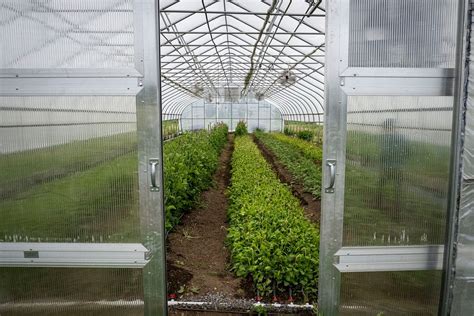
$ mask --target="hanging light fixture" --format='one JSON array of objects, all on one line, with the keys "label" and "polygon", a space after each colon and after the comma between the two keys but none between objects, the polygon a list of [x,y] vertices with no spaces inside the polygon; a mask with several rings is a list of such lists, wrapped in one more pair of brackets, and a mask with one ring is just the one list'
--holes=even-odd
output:
[{"label": "hanging light fixture", "polygon": [[199,82],[198,82],[194,84],[194,92],[196,95],[200,95],[204,92],[204,88],[202,84]]},{"label": "hanging light fixture", "polygon": [[208,93],[204,99],[206,101],[204,102],[211,103],[213,102],[213,98],[211,94],[212,93]]},{"label": "hanging light fixture", "polygon": [[278,80],[279,83],[283,85],[288,86],[293,85],[296,81],[297,78],[295,73],[289,69],[287,70],[285,70],[280,76]]}]

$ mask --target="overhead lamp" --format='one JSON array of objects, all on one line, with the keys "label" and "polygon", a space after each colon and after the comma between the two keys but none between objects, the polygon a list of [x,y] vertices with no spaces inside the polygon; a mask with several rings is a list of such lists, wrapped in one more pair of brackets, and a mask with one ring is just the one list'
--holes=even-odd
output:
[{"label": "overhead lamp", "polygon": [[278,80],[279,83],[283,85],[288,86],[293,85],[296,81],[296,74],[292,71],[288,69],[289,70],[285,70],[280,76]]},{"label": "overhead lamp", "polygon": [[204,91],[203,85],[199,82],[197,82],[196,84],[195,82],[194,89],[194,93],[198,95],[201,95]]}]

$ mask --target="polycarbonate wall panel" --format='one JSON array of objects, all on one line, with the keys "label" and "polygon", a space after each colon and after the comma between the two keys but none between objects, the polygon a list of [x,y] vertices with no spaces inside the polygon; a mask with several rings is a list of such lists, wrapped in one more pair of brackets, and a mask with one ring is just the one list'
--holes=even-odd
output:
[{"label": "polycarbonate wall panel", "polygon": [[[457,237],[455,247],[456,252],[455,273],[452,292],[453,296],[451,315],[474,315],[474,249],[474,88],[473,84],[474,80],[474,73],[471,71],[468,78],[466,106],[464,115],[465,119],[464,142],[462,156],[462,179],[460,197],[457,233]],[[470,67],[474,66],[473,65],[474,52],[472,46],[469,53]],[[474,27],[472,20],[470,26],[471,31],[470,35],[471,41],[474,40]]]},{"label": "polycarbonate wall panel", "polygon": [[412,271],[408,272],[383,272],[357,273],[341,274],[341,292],[340,315],[413,315],[437,315],[441,285],[442,275],[441,271]]},{"label": "polycarbonate wall panel", "polygon": [[[468,174],[464,172],[459,213],[459,219],[458,234],[456,242],[456,256],[455,267],[456,271],[453,289],[453,298],[451,315],[472,315],[474,312],[474,302],[473,298],[474,294],[474,210],[473,206],[474,196],[474,185]],[[465,142],[465,157],[463,162],[467,168],[471,168],[473,162],[469,152],[473,149]],[[466,128],[466,139],[471,138],[468,142],[472,142],[473,133],[472,129],[473,125],[472,121],[468,121]],[[472,120],[472,116],[468,119]]]},{"label": "polycarbonate wall panel", "polygon": [[457,1],[447,0],[351,0],[350,3],[348,63],[350,67],[381,67],[404,68],[454,68],[455,57],[456,19]]},{"label": "polycarbonate wall panel", "polygon": [[240,121],[245,121],[250,132],[258,128],[268,131],[281,131],[283,125],[282,116],[279,110],[273,105],[267,102],[255,102],[225,103],[204,103],[200,101],[191,104],[184,109],[181,116],[181,125],[183,130],[194,130],[208,128],[212,125],[217,123],[222,122],[228,125],[232,132]]},{"label": "polycarbonate wall panel", "polygon": [[0,97],[0,213],[0,241],[63,242],[139,242],[139,233],[136,115],[134,96],[88,96],[74,97],[27,96],[21,97]]},{"label": "polycarbonate wall panel", "polygon": [[29,315],[70,315],[74,316],[87,315],[121,315],[125,316],[132,315],[143,315],[143,273],[141,269],[75,269],[53,268],[1,268],[0,273],[0,314],[12,316]]},{"label": "polycarbonate wall panel", "polygon": [[4,154],[36,149],[104,136],[108,136],[136,131],[136,120],[135,97],[113,96],[59,96],[51,97],[38,96],[34,97],[0,97],[0,126],[1,130],[0,139],[0,153]]},{"label": "polycarbonate wall panel", "polygon": [[134,68],[134,23],[133,0],[114,0],[48,1],[34,1],[2,0],[0,14],[0,68],[42,68],[46,69],[59,68]]},{"label": "polycarbonate wall panel", "polygon": [[[157,45],[158,3],[150,0],[72,0],[0,0],[0,253],[0,315],[144,315],[146,310],[151,314],[163,314],[166,300],[163,263],[164,259],[162,221],[162,191],[151,191],[149,182],[150,158],[161,157],[160,128],[158,50]],[[156,178],[158,186],[162,185],[162,168],[158,164]],[[140,248],[148,254],[146,262],[136,258]],[[26,246],[31,249],[30,260],[20,253]],[[43,268],[54,264],[62,268]],[[56,257],[55,263],[45,262]]]},{"label": "polycarbonate wall panel", "polygon": [[349,96],[347,102],[347,129],[343,245],[348,246],[376,245],[381,246],[443,244],[446,216],[450,153],[450,143],[453,97],[432,96]]}]

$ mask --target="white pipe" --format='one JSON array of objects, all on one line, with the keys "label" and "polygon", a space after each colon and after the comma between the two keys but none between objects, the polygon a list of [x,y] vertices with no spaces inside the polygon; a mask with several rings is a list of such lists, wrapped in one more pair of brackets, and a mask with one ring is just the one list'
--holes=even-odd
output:
[{"label": "white pipe", "polygon": [[[291,304],[269,303],[265,303],[257,302],[256,303],[252,303],[251,306],[258,307],[258,306],[269,307],[275,307],[277,308],[282,307],[286,308],[307,309],[311,309],[315,306],[311,304],[306,303],[305,305],[289,303]],[[219,306],[220,305],[215,303],[209,302],[185,301],[179,301],[172,300],[168,301],[168,306],[190,305],[202,306],[205,305]]]},{"label": "white pipe", "polygon": [[[144,305],[144,300],[134,300],[130,301],[124,300],[109,301],[103,300],[101,301],[83,301],[49,302],[14,303],[8,303],[0,304],[0,311],[4,308],[14,309],[19,308],[34,308],[57,307],[62,307],[83,305],[114,306],[140,306]],[[278,308],[282,307],[286,308],[307,309],[311,309],[315,306],[311,304],[306,304],[302,305],[293,303],[287,304],[272,303],[270,304],[258,302],[254,303],[251,303],[250,306],[258,307],[258,306]],[[203,306],[205,305],[216,306],[220,305],[212,302],[185,301],[168,300],[168,306],[190,305],[197,306]]]}]

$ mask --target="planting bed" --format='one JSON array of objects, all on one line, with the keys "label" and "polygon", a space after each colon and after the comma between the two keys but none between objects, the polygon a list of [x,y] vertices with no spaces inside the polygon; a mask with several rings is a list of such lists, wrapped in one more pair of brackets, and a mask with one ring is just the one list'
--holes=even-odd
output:
[{"label": "planting bed", "polygon": [[321,212],[321,201],[315,198],[312,194],[307,192],[302,184],[295,180],[293,176],[281,162],[277,158],[272,151],[267,148],[258,138],[254,137],[254,140],[257,146],[260,150],[266,161],[269,163],[281,182],[287,184],[291,189],[294,196],[298,198],[305,212],[305,216],[313,223],[319,223]]},{"label": "planting bed", "polygon": [[[257,314],[258,309],[286,314],[311,315],[312,306],[295,307],[283,305],[293,300],[299,303],[316,301],[319,230],[306,219],[299,200],[292,195],[288,187],[281,183],[249,136],[236,136],[235,151],[232,141],[235,137],[230,136],[231,141],[223,150],[217,171],[213,179],[214,185],[202,194],[197,206],[183,216],[181,222],[168,236],[168,289],[172,299],[176,299],[178,303],[169,307],[173,315],[225,315],[230,312],[242,315]],[[282,305],[254,306],[256,297],[271,303],[274,298]],[[232,172],[230,165],[232,155]]]},{"label": "planting bed", "polygon": [[211,132],[203,131],[185,134],[167,143],[164,150],[165,206],[167,218],[166,229],[169,230],[178,223],[183,213],[193,207],[199,198],[201,192],[209,187],[212,182],[212,177],[218,165],[219,159],[219,155],[227,140],[227,125],[217,125]]},{"label": "planting bed", "polygon": [[229,252],[224,245],[227,232],[227,214],[228,202],[225,194],[230,178],[230,162],[233,145],[231,136],[219,159],[219,166],[213,178],[213,186],[202,194],[197,206],[183,216],[181,223],[169,234],[167,254],[168,266],[168,291],[179,299],[195,300],[210,295],[224,295],[228,297],[244,297],[248,295],[242,286],[244,280],[234,277],[232,273],[228,271]]},{"label": "planting bed", "polygon": [[281,134],[272,134],[257,132],[255,136],[264,147],[268,148],[282,165],[290,172],[296,182],[303,185],[305,192],[311,193],[314,197],[319,199],[321,195],[321,164],[322,156],[321,149],[316,147],[311,143]]},{"label": "planting bed", "polygon": [[273,296],[298,296],[304,301],[312,301],[316,300],[319,234],[318,229],[307,220],[298,200],[294,197],[288,187],[280,182],[273,171],[249,136],[236,137],[234,154],[232,160],[232,182],[229,190],[230,202],[229,214],[230,224],[228,240],[230,246],[232,262],[232,270],[240,277],[251,278],[257,290],[257,295],[269,298]]}]

